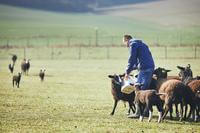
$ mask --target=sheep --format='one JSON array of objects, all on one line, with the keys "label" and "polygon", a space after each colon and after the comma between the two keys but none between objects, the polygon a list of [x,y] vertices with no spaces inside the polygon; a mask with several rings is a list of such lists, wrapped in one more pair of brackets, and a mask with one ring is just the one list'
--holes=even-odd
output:
[{"label": "sheep", "polygon": [[114,102],[114,106],[112,112],[111,111],[110,115],[114,115],[114,114],[118,101],[122,100],[123,101],[127,101],[129,104],[129,109],[128,113],[130,113],[130,108],[134,114],[135,110],[135,106],[133,102],[135,97],[135,93],[133,92],[129,94],[122,93],[121,90],[122,80],[121,78],[125,75],[119,75],[113,74],[115,75],[108,75],[109,78],[111,78],[111,92],[113,96]]},{"label": "sheep", "polygon": [[26,71],[26,59],[23,59],[22,63],[21,61],[21,69],[22,73],[24,73],[25,75]]},{"label": "sheep", "polygon": [[28,75],[28,72],[30,68],[30,59],[26,60],[27,59],[24,59],[21,64],[21,68],[22,72],[26,75]]},{"label": "sheep", "polygon": [[14,65],[17,59],[17,55],[13,54],[12,57],[13,65]]},{"label": "sheep", "polygon": [[[195,102],[194,99],[194,94],[189,87],[190,86],[186,86],[183,82],[173,79],[175,80],[169,80],[163,83],[159,89],[158,92],[161,93],[166,93],[166,95],[161,95],[160,98],[164,101],[165,107],[164,112],[162,117],[163,121],[168,112],[172,107],[172,105],[173,103],[178,104],[180,103],[181,105],[181,114],[180,121],[182,120],[183,116],[183,104],[187,105],[188,104],[189,104],[191,108],[191,111],[193,114],[194,117]],[[188,110],[185,110],[185,114],[184,118],[186,118],[186,111]]]},{"label": "sheep", "polygon": [[159,95],[163,95],[165,94],[157,93],[156,90],[140,90],[136,89],[135,92],[135,104],[138,103],[139,108],[141,112],[139,117],[140,121],[143,121],[144,116],[146,111],[149,111],[149,117],[148,122],[150,122],[152,118],[152,114],[153,110],[152,106],[155,105],[156,105],[157,109],[158,109],[159,115],[158,121],[160,124],[163,110],[162,106],[163,104],[159,96]]},{"label": "sheep", "polygon": [[19,86],[21,78],[21,73],[18,73],[18,75],[14,75],[13,78],[12,83],[13,81],[13,88],[15,83],[18,89],[19,87]]},{"label": "sheep", "polygon": [[179,66],[176,67],[180,70],[179,74],[178,74],[181,79],[182,82],[184,82],[184,84],[188,84],[189,82],[193,80],[193,73],[191,69],[189,68],[191,67],[189,63],[188,66],[185,67]]},{"label": "sheep", "polygon": [[9,64],[8,67],[11,73],[13,73],[14,69],[14,63],[13,65]]},{"label": "sheep", "polygon": [[[163,68],[159,67],[156,69],[155,69],[153,74],[155,75],[157,79],[157,84],[156,82],[157,85],[156,90],[160,90],[159,89],[163,83],[170,79],[170,80],[174,78],[175,77],[170,77],[169,79],[168,75],[168,71],[169,72],[172,70],[167,70]],[[176,115],[176,117],[179,117],[178,104],[175,103]],[[173,110],[172,106],[170,109],[170,119],[174,118],[173,117],[172,114]],[[175,79],[177,78],[176,76]]]},{"label": "sheep", "polygon": [[43,71],[41,68],[39,75],[39,76],[41,80],[41,83],[44,79],[45,73],[45,68]]},{"label": "sheep", "polygon": [[[195,80],[191,81],[188,85],[191,89],[192,91],[195,95],[196,110],[196,114],[197,118],[196,116],[195,119],[196,122],[199,117],[200,119],[200,113],[199,115],[200,109],[200,80]],[[191,114],[190,112],[189,116],[190,118],[190,114]]]}]

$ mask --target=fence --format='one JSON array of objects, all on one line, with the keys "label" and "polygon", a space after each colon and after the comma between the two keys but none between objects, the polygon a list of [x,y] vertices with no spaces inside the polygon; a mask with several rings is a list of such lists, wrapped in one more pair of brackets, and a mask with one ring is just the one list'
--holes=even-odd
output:
[{"label": "fence", "polygon": [[[52,59],[50,60],[59,59],[79,59],[77,60],[86,59],[127,59],[127,58],[129,54],[127,48],[122,45],[113,45],[107,46],[109,45],[91,46],[83,46],[81,45],[77,46],[55,45],[54,46],[50,46],[46,47],[42,46],[38,47],[31,46],[27,47],[22,46],[10,47],[12,46],[6,47],[8,46],[1,47],[0,52],[0,59],[6,59],[10,58],[9,54],[17,54],[19,58],[24,59],[22,58],[41,59]],[[154,58],[163,59],[199,59],[200,57],[200,47],[199,45],[175,46],[168,46],[150,45],[149,48],[150,48]]]}]

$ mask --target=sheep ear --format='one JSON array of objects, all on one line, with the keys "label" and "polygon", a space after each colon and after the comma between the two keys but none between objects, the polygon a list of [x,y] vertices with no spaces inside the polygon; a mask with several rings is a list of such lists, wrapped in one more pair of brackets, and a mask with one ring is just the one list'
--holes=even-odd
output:
[{"label": "sheep ear", "polygon": [[178,66],[177,67],[178,69],[182,70],[186,69],[184,67]]},{"label": "sheep ear", "polygon": [[170,72],[172,70],[165,70],[166,72]]},{"label": "sheep ear", "polygon": [[109,78],[114,78],[114,76],[112,75],[108,75]]}]

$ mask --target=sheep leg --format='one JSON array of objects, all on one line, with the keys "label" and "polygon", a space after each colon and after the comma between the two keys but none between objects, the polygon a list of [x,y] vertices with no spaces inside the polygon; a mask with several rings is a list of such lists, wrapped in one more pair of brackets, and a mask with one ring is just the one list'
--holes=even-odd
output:
[{"label": "sheep leg", "polygon": [[145,112],[141,104],[138,103],[138,107],[140,111],[140,115],[139,119],[142,123],[144,116],[144,112]]},{"label": "sheep leg", "polygon": [[162,119],[163,107],[161,102],[156,105],[156,106],[158,110],[159,114],[158,113],[159,118],[158,119],[158,123],[160,123]]},{"label": "sheep leg", "polygon": [[13,88],[14,86],[14,79],[13,81]]},{"label": "sheep leg", "polygon": [[153,106],[149,107],[149,117],[148,122],[150,122],[152,118],[152,115],[153,111],[152,107]]},{"label": "sheep leg", "polygon": [[134,106],[132,102],[129,101],[129,109],[128,113],[130,114],[130,110],[132,110],[133,113],[135,113],[135,109],[134,111],[133,106]]},{"label": "sheep leg", "polygon": [[187,103],[185,106],[184,119],[185,121],[186,119],[188,107]]},{"label": "sheep leg", "polygon": [[179,118],[179,113],[178,108],[178,104],[175,104],[176,113],[176,117]]},{"label": "sheep leg", "polygon": [[[183,117],[183,103],[179,104],[181,105],[180,116],[179,122],[180,121],[182,121]],[[187,106],[187,105],[186,104],[186,106]],[[186,109],[185,108],[185,110],[186,110]],[[185,111],[185,113],[186,113],[186,112]]]},{"label": "sheep leg", "polygon": [[164,115],[163,113],[162,120],[164,120],[171,106],[172,108],[172,105],[170,104],[165,104]]},{"label": "sheep leg", "polygon": [[118,102],[118,100],[115,100],[113,109],[111,113],[110,114],[110,115],[114,115],[115,110]]},{"label": "sheep leg", "polygon": [[173,107],[172,105],[169,109],[170,113],[170,118],[172,121],[173,117],[172,115],[173,111]]}]

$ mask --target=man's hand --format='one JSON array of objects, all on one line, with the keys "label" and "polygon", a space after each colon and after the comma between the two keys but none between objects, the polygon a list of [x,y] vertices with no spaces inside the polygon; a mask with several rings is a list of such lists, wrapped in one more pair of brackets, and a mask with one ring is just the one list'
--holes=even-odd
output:
[{"label": "man's hand", "polygon": [[127,80],[128,80],[129,76],[129,74],[125,74],[125,75],[124,79]]}]

